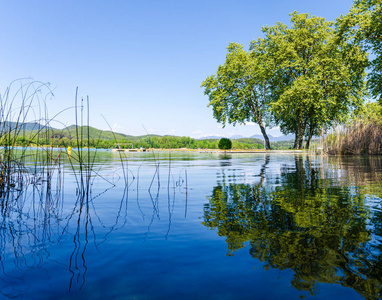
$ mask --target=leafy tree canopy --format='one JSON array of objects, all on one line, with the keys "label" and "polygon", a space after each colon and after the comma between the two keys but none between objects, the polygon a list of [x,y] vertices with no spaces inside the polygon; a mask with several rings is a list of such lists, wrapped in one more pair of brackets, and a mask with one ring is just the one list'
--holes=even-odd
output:
[{"label": "leafy tree canopy", "polygon": [[218,145],[219,149],[224,150],[228,150],[232,148],[232,143],[230,139],[226,138],[221,138]]},{"label": "leafy tree canopy", "polygon": [[247,122],[254,122],[258,124],[264,137],[266,144],[266,148],[270,149],[269,139],[266,133],[263,118],[268,111],[269,97],[269,85],[267,81],[269,70],[262,62],[260,53],[256,55],[255,51],[260,51],[260,46],[250,52],[245,51],[242,45],[235,43],[230,43],[227,49],[228,51],[224,65],[218,67],[217,73],[208,77],[202,84],[205,89],[205,94],[209,96],[209,106],[212,106],[214,116],[218,122],[222,123],[224,128],[226,123],[233,124],[244,124]]},{"label": "leafy tree canopy", "polygon": [[270,80],[272,100],[270,104],[271,110],[275,123],[279,125],[283,133],[295,133],[296,137],[294,148],[301,148],[304,135],[308,135],[308,146],[312,136],[319,133],[322,129],[331,125],[336,121],[341,121],[352,108],[360,105],[364,92],[364,70],[367,64],[367,55],[358,47],[350,49],[347,40],[341,40],[334,34],[333,23],[319,17],[293,12],[291,16],[291,28],[279,22],[273,27],[264,27],[265,38],[252,42],[252,49],[256,48],[260,43],[265,44],[264,52],[268,54],[261,58],[271,61],[266,65],[273,66],[273,74]]},{"label": "leafy tree canopy", "polygon": [[230,43],[224,65],[218,67],[217,73],[208,77],[202,84],[205,89],[205,94],[209,96],[209,106],[212,106],[214,117],[223,124],[244,124],[251,121],[258,124],[264,137],[266,148],[270,150],[270,144],[265,129],[265,125],[278,125],[284,134],[294,133],[296,137],[294,148],[302,149],[303,137],[307,138],[307,149],[313,136],[337,122],[343,121],[351,110],[361,105],[365,90],[364,84],[365,70],[368,63],[366,51],[349,39],[341,37],[334,31],[334,22],[328,22],[323,18],[295,12],[291,14],[291,27],[279,22],[271,27],[267,26],[262,29],[266,37],[251,41],[250,51],[244,51],[242,44]]},{"label": "leafy tree canopy", "polygon": [[337,28],[338,35],[341,39],[351,41],[353,47],[361,47],[366,51],[370,51],[372,55],[369,66],[371,71],[368,76],[368,85],[372,95],[382,101],[382,81],[381,77],[382,71],[382,4],[380,0],[355,0],[348,14],[337,19]]},{"label": "leafy tree canopy", "polygon": [[355,119],[361,120],[364,122],[369,122],[373,121],[382,124],[382,106],[379,104],[375,102],[368,102],[358,110],[355,116]]}]

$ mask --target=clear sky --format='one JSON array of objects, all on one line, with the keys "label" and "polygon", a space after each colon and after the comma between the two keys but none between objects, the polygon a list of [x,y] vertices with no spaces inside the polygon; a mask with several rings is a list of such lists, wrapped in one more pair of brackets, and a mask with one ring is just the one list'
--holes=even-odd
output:
[{"label": "clear sky", "polygon": [[[137,0],[133,1],[125,0],[94,1],[74,0],[57,1],[47,0],[0,0],[0,86],[2,95],[8,83],[15,79],[29,77],[39,81],[49,82],[54,90],[55,98],[48,102],[50,116],[74,105],[75,91],[79,87],[79,97],[90,97],[90,125],[102,129],[109,129],[101,114],[108,121],[115,131],[133,135],[145,135],[144,126],[149,133],[164,135],[168,134],[196,137],[215,135],[222,136],[261,134],[257,125],[227,126],[223,128],[213,117],[211,107],[207,107],[208,99],[200,85],[206,77],[216,72],[218,66],[224,63],[227,45],[231,42],[241,43],[248,49],[250,41],[262,36],[261,27],[267,25],[273,26],[278,20],[289,25],[290,12],[309,13],[332,21],[341,14],[346,14],[352,4],[352,0],[191,0],[187,1],[177,0]],[[70,110],[57,117],[66,126],[74,123],[74,111]],[[278,129],[268,130],[271,135],[280,135]]]}]

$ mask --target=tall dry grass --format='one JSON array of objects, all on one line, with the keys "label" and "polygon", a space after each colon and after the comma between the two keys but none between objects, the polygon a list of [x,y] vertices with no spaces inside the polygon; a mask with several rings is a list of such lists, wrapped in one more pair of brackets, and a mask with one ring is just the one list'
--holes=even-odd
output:
[{"label": "tall dry grass", "polygon": [[382,155],[382,123],[377,120],[371,119],[367,120],[357,119],[357,120],[349,124],[343,126],[330,134],[325,138],[324,147],[326,153],[333,155]]}]

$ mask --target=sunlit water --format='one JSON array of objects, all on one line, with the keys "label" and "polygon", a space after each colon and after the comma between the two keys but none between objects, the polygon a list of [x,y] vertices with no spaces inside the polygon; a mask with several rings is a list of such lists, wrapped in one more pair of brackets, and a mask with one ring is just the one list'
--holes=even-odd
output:
[{"label": "sunlit water", "polygon": [[[79,167],[65,158],[60,166],[51,171],[55,173],[51,184],[36,179],[15,196],[1,199],[1,227],[0,236],[1,274],[0,291],[3,298],[18,299],[295,299],[301,297],[320,299],[356,299],[381,297],[382,273],[382,169],[381,158],[343,158],[285,154],[242,154],[222,155],[211,153],[172,153],[170,159],[167,153],[133,153],[121,155],[108,151],[88,152],[93,165],[90,179],[81,175]],[[26,162],[26,166],[32,170],[35,164]]]}]

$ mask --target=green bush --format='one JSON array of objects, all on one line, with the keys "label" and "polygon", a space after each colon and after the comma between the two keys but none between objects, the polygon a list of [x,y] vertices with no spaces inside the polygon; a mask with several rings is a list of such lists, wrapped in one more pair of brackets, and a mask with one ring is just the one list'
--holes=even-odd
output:
[{"label": "green bush", "polygon": [[230,139],[226,138],[221,138],[218,145],[219,149],[224,150],[228,150],[232,148],[232,143]]}]

